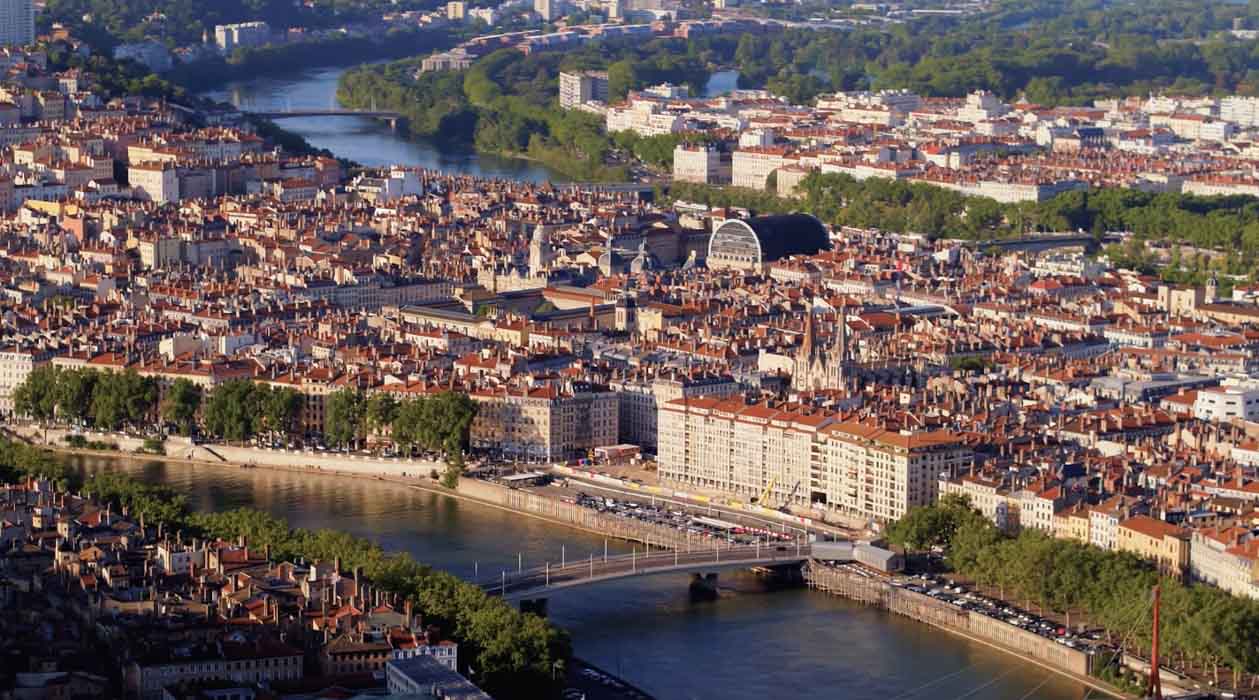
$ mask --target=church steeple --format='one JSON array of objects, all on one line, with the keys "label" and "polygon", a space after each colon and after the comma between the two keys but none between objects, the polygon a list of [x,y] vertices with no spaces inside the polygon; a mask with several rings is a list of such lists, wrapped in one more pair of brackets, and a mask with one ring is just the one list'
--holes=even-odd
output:
[{"label": "church steeple", "polygon": [[814,316],[811,305],[808,310],[806,310],[803,336],[799,352],[801,358],[807,360],[812,359],[816,343],[816,333],[814,323]]}]

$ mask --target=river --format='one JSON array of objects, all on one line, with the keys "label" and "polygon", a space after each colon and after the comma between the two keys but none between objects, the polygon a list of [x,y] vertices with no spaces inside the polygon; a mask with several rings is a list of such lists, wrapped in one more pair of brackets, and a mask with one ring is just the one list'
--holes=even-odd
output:
[{"label": "river", "polygon": [[[312,145],[366,166],[409,165],[479,176],[536,181],[565,179],[538,163],[523,159],[480,155],[465,149],[449,148],[430,140],[407,139],[394,132],[387,124],[373,119],[354,116],[288,118],[276,121],[282,128],[302,136]],[[205,97],[231,103],[244,110],[277,111],[293,109],[326,109],[339,107],[336,101],[337,83],[346,66],[314,69],[284,76],[270,76],[228,83],[222,88],[202,93]]]},{"label": "river", "polygon": [[[366,166],[409,165],[479,176],[535,181],[562,181],[566,178],[536,162],[523,159],[483,155],[463,149],[449,148],[431,140],[403,138],[384,123],[373,119],[353,116],[287,118],[276,122],[283,128],[303,137],[312,145]],[[203,93],[205,97],[230,103],[245,110],[278,111],[293,109],[324,109],[337,107],[336,92],[338,81],[346,66],[314,69],[284,76],[270,76],[228,83],[224,87]],[[713,73],[704,92],[704,96],[717,96],[737,88],[738,71],[724,70]]]},{"label": "river", "polygon": [[[549,608],[551,619],[571,632],[578,655],[626,678],[662,700],[763,700],[767,698],[871,700],[967,698],[971,700],[1079,700],[1088,694],[1082,686],[992,650],[905,619],[803,589],[770,591],[753,575],[723,573],[721,600],[695,604],[688,599],[688,575],[667,575],[581,587],[552,595]],[[294,526],[343,530],[376,541],[386,549],[408,551],[421,561],[466,576],[516,567],[518,552],[527,566],[561,558],[561,546],[570,560],[602,553],[603,539],[495,509],[368,479],[98,458],[68,457],[83,474],[110,468],[186,493],[193,507],[204,511],[253,506],[289,520]]]}]

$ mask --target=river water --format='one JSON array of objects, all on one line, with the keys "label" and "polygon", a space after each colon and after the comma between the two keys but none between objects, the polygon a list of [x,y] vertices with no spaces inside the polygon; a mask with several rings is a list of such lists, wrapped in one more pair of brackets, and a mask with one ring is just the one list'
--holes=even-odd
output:
[{"label": "river water", "polygon": [[[312,145],[366,166],[409,165],[479,176],[538,181],[561,178],[540,164],[528,160],[480,155],[470,151],[447,147],[430,140],[413,140],[401,137],[386,124],[373,119],[353,116],[299,117],[276,120],[282,128],[302,136]],[[244,110],[269,111],[337,108],[336,93],[338,80],[347,67],[313,69],[284,76],[271,76],[230,83],[219,89],[203,93],[205,97],[230,103]]]},{"label": "river water", "polygon": [[[409,165],[479,176],[536,181],[552,180],[561,181],[566,178],[540,164],[529,160],[484,155],[443,145],[431,140],[402,138],[384,123],[373,119],[353,116],[297,117],[278,120],[280,126],[303,137],[312,145],[366,166]],[[205,97],[230,103],[245,110],[272,111],[337,108],[336,93],[338,80],[347,67],[313,69],[284,76],[259,78],[229,83],[222,88],[202,93]],[[704,92],[704,96],[717,96],[737,88],[738,71],[725,70],[713,73]]]},{"label": "river water", "polygon": [[[551,619],[571,632],[577,655],[622,676],[663,700],[761,700],[782,698],[828,700],[915,700],[965,698],[969,700],[1080,700],[1088,695],[1084,687],[990,649],[901,618],[807,590],[768,590],[751,574],[722,573],[720,601],[693,604],[688,596],[689,575],[664,575],[576,588],[552,595],[549,608]],[[85,475],[100,469],[120,470],[187,495],[193,507],[207,511],[252,506],[285,518],[296,527],[340,529],[376,541],[387,549],[408,551],[420,561],[466,576],[515,568],[519,552],[526,567],[567,556],[570,560],[602,555],[604,539],[507,512],[367,479],[97,458],[70,457]]]}]

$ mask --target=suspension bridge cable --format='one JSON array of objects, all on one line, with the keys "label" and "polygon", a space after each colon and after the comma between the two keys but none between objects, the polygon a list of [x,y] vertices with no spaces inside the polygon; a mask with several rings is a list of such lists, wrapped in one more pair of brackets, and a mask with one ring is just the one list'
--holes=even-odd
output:
[{"label": "suspension bridge cable", "polygon": [[890,700],[901,700],[955,677],[965,672],[974,668],[976,664],[972,664],[956,671],[954,671],[894,697]]}]

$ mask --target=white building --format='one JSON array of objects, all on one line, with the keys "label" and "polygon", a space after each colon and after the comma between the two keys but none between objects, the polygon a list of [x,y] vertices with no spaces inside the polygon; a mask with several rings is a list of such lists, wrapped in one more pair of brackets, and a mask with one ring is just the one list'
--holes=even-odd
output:
[{"label": "white building", "polygon": [[48,362],[51,356],[48,352],[22,350],[12,347],[0,349],[0,415],[11,415],[14,409],[13,394],[17,387],[21,385],[36,367]]},{"label": "white building", "polygon": [[266,22],[258,21],[215,26],[215,44],[223,54],[229,54],[238,48],[252,48],[264,45],[270,41],[271,35],[270,27]]},{"label": "white building", "polygon": [[686,124],[680,116],[666,111],[656,102],[648,100],[634,100],[625,108],[609,108],[606,117],[606,128],[609,133],[621,131],[633,131],[643,136],[653,136],[681,132]]},{"label": "white building", "polygon": [[759,147],[757,148],[740,148],[732,154],[731,182],[734,186],[760,190],[766,190],[769,176],[775,171],[788,163],[785,147]]},{"label": "white building", "polygon": [[178,201],[179,197],[179,186],[177,169],[170,163],[155,163],[132,164],[128,169],[128,178],[136,197],[140,199],[162,203]]},{"label": "white building", "polygon": [[580,73],[572,72],[561,72],[559,79],[559,98],[561,109],[574,109],[588,102],[597,102],[606,103],[608,96],[608,76],[606,72],[596,71],[585,71]]},{"label": "white building", "polygon": [[713,144],[679,144],[674,148],[673,176],[675,181],[715,185],[730,184],[732,175],[731,157]]},{"label": "white building", "polygon": [[35,37],[34,24],[35,13],[33,4],[33,0],[0,0],[0,45],[21,45],[33,43]]},{"label": "white building", "polygon": [[776,409],[764,404],[748,404],[738,398],[724,400],[705,398],[673,401],[661,406],[658,460],[659,475],[665,482],[725,493],[747,499],[764,497],[762,505],[824,508],[851,516],[887,521],[901,517],[909,508],[934,502],[941,475],[953,476],[972,462],[972,452],[955,436],[946,432],[889,431],[877,425],[858,421],[840,422],[834,414],[807,414]]},{"label": "white building", "polygon": [[1200,420],[1219,422],[1230,422],[1236,419],[1251,421],[1259,420],[1259,390],[1244,390],[1233,388],[1208,388],[1199,390],[1193,406],[1194,417]]},{"label": "white building", "polygon": [[1259,600],[1259,586],[1255,579],[1256,564],[1259,560],[1259,542],[1250,531],[1240,527],[1201,529],[1193,531],[1190,546],[1190,575],[1195,579],[1218,587],[1235,595]]}]

